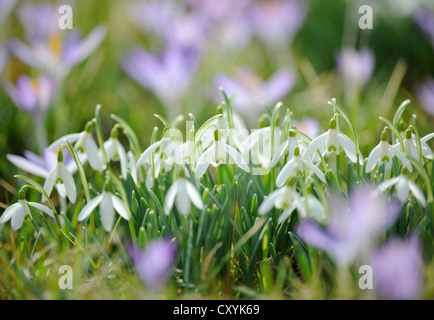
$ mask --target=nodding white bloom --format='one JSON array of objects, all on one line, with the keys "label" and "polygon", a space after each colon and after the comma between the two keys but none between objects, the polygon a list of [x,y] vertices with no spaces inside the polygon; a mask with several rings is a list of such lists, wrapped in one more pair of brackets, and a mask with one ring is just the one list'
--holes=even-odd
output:
[{"label": "nodding white bloom", "polygon": [[53,151],[59,149],[62,144],[66,144],[66,142],[73,144],[74,142],[74,149],[79,152],[87,155],[87,159],[91,167],[95,170],[100,172],[105,170],[106,166],[103,159],[102,154],[99,150],[95,141],[92,136],[93,125],[93,121],[89,121],[86,126],[84,131],[80,133],[74,133],[66,135],[60,138],[51,144],[48,149]]},{"label": "nodding white bloom", "polygon": [[272,132],[271,127],[266,127],[253,131],[243,142],[243,156],[246,152],[250,152],[251,157],[253,163],[259,165],[265,169],[269,169],[271,166],[272,153],[272,149],[276,150],[279,148],[281,137],[281,128],[276,126],[274,129],[273,143],[272,140]]},{"label": "nodding white bloom", "polygon": [[121,175],[125,180],[127,176],[128,164],[128,160],[126,152],[124,148],[118,139],[118,134],[117,127],[113,127],[110,138],[104,143],[104,147],[108,160],[116,161],[120,162],[121,171]]},{"label": "nodding white bloom", "polygon": [[410,191],[423,207],[427,206],[426,205],[426,199],[424,195],[417,185],[408,179],[408,178],[404,173],[398,176],[385,181],[379,184],[377,188],[374,190],[374,194],[376,193],[385,192],[389,187],[395,186],[396,195],[401,203],[405,203],[409,198]]},{"label": "nodding white bloom", "polygon": [[305,218],[310,217],[315,220],[322,223],[326,220],[324,208],[322,204],[318,199],[311,195],[306,197],[302,197],[289,186],[285,186],[270,193],[262,203],[258,210],[258,215],[264,215],[272,209],[273,207],[277,209],[284,209],[279,217],[278,223],[281,223],[290,217],[293,211],[297,209],[301,218]]},{"label": "nodding white bloom", "polygon": [[322,156],[332,152],[339,154],[342,148],[351,162],[356,163],[357,161],[357,153],[359,156],[359,161],[360,165],[363,165],[363,157],[359,150],[356,152],[356,147],[354,142],[347,136],[341,132],[338,133],[336,119],[331,119],[329,126],[329,130],[315,138],[310,142],[303,154],[303,158],[306,159],[312,157],[318,150]]},{"label": "nodding white bloom", "polygon": [[[419,155],[416,142],[416,135],[412,134],[410,130],[406,130],[404,140],[404,148],[405,154],[412,157],[417,160],[419,160]],[[433,152],[427,142],[434,137],[434,133],[432,133],[427,135],[420,139],[421,145],[422,156],[432,161],[433,157]],[[399,151],[401,150],[401,145],[398,143],[392,146]]]},{"label": "nodding white bloom", "polygon": [[24,193],[23,191],[20,191],[19,198],[18,202],[8,207],[0,218],[0,224],[5,223],[11,219],[11,225],[13,230],[18,230],[22,225],[24,220],[27,215],[31,217],[30,209],[29,206],[33,207],[41,211],[46,213],[54,219],[53,211],[47,207],[41,204],[34,202],[29,202],[25,200]]},{"label": "nodding white bloom", "polygon": [[[291,131],[290,130],[288,139],[279,146],[275,152],[272,159],[271,164],[270,163],[271,168],[275,167],[285,154],[288,154],[288,160],[292,159],[294,155],[295,148],[296,148],[298,143],[300,142],[307,143],[307,142],[299,140],[297,137],[297,133],[293,131]],[[300,148],[304,148],[303,147],[300,143]]]},{"label": "nodding white bloom", "polygon": [[76,201],[77,193],[75,184],[74,179],[71,173],[68,169],[64,164],[63,159],[63,153],[59,151],[58,155],[58,159],[57,163],[48,175],[44,185],[44,189],[47,193],[49,197],[55,184],[59,194],[63,199],[67,197],[73,204]]},{"label": "nodding white bloom", "polygon": [[[184,215],[189,215],[191,208],[191,203],[201,211],[204,207],[202,199],[198,191],[194,185],[188,180],[181,175],[171,186],[167,192],[164,201],[164,209],[166,214],[168,215],[172,209],[175,202],[176,202],[176,206],[179,212]],[[183,173],[183,171],[180,172]]]},{"label": "nodding white bloom", "polygon": [[243,170],[247,172],[250,171],[246,161],[242,156],[236,149],[226,144],[225,140],[219,130],[214,130],[214,141],[212,145],[202,154],[198,160],[196,165],[195,172],[196,179],[201,178],[208,168],[210,164],[215,167],[219,166],[221,164],[226,164],[228,157]]},{"label": "nodding white bloom", "polygon": [[111,193],[108,182],[106,182],[105,188],[102,194],[99,195],[93,199],[83,207],[78,217],[78,221],[82,221],[89,217],[91,213],[95,210],[98,205],[100,205],[100,215],[102,224],[104,229],[108,232],[112,231],[115,215],[115,211],[126,220],[130,220],[131,216],[130,212],[121,199]]},{"label": "nodding white bloom", "polygon": [[405,155],[401,152],[389,144],[387,140],[388,136],[386,131],[382,131],[381,140],[377,146],[373,148],[371,152],[368,157],[366,165],[366,172],[368,173],[372,171],[378,163],[379,165],[385,162],[385,175],[388,174],[392,164],[392,157],[396,156],[411,173],[412,171],[412,167]]},{"label": "nodding white bloom", "polygon": [[307,168],[311,170],[322,182],[326,183],[326,179],[324,173],[316,166],[308,160],[305,159],[300,156],[300,150],[297,146],[294,151],[294,157],[282,168],[277,177],[276,182],[276,186],[279,187],[283,186],[287,180],[298,172],[302,172]]}]

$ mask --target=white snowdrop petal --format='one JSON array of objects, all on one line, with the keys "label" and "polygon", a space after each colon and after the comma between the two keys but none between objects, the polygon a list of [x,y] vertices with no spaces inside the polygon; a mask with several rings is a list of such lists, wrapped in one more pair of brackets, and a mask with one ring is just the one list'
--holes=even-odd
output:
[{"label": "white snowdrop petal", "polygon": [[39,203],[33,202],[28,202],[28,205],[37,209],[40,211],[47,213],[50,217],[55,218],[53,211],[49,208]]},{"label": "white snowdrop petal", "polygon": [[296,165],[295,159],[291,159],[282,169],[279,173],[276,180],[276,186],[279,187],[283,186],[288,179],[290,177],[294,170]]},{"label": "white snowdrop petal", "polygon": [[267,196],[261,204],[258,210],[258,214],[260,215],[264,215],[270,211],[271,211],[274,206],[277,199],[282,196],[283,193],[285,193],[286,187],[283,187],[272,192]]},{"label": "white snowdrop petal", "polygon": [[185,186],[189,197],[192,202],[196,208],[200,209],[199,210],[203,209],[203,203],[202,198],[199,192],[194,185],[190,182],[186,180],[185,182]]},{"label": "white snowdrop petal", "polygon": [[239,167],[243,170],[247,172],[251,172],[250,171],[248,164],[248,163],[237,150],[232,147],[228,145],[225,145],[225,147],[226,151],[230,158],[232,158]]},{"label": "white snowdrop petal", "polygon": [[112,231],[114,221],[115,213],[112,201],[111,196],[109,193],[105,193],[101,201],[100,208],[100,215],[102,224],[104,229],[108,232]]},{"label": "white snowdrop petal", "polygon": [[86,148],[86,152],[88,157],[88,161],[91,167],[95,170],[100,172],[104,170],[105,165],[103,160],[102,158],[102,154],[99,150],[97,146],[95,141],[90,137],[89,136],[86,140],[86,145],[85,143]]},{"label": "white snowdrop petal", "polygon": [[292,204],[289,208],[284,210],[280,216],[279,215],[278,222],[279,224],[284,222],[285,220],[289,219],[293,212],[296,208],[296,204]]},{"label": "white snowdrop petal", "polygon": [[188,195],[186,187],[185,182],[180,182],[178,186],[178,193],[177,191],[175,202],[176,200],[176,206],[179,212],[184,215],[188,215],[190,213],[191,207],[190,199]]},{"label": "white snowdrop petal", "polygon": [[321,150],[325,149],[328,135],[330,130],[328,130],[311,141],[307,147],[303,154],[303,159],[307,159],[313,155],[317,150]]},{"label": "white snowdrop petal", "polygon": [[420,189],[416,184],[411,181],[408,181],[408,186],[411,191],[415,197],[423,207],[426,207],[426,199],[424,195]]},{"label": "white snowdrop petal", "polygon": [[400,177],[396,177],[389,179],[385,181],[384,181],[377,186],[377,190],[381,192],[383,192],[385,191],[392,186],[397,183],[400,179]]},{"label": "white snowdrop petal", "polygon": [[412,167],[409,161],[405,155],[401,152],[393,148],[390,148],[390,153],[395,156],[401,161],[404,166],[406,166],[409,171],[412,172]]},{"label": "white snowdrop petal", "polygon": [[1,216],[0,219],[0,223],[4,223],[11,219],[11,218],[18,210],[22,210],[22,205],[19,203],[15,203],[7,208]]},{"label": "white snowdrop petal", "polygon": [[25,213],[24,209],[22,205],[20,205],[20,206],[14,213],[11,218],[11,225],[13,230],[18,230],[22,225],[25,217]]},{"label": "white snowdrop petal", "polygon": [[169,215],[170,211],[172,210],[175,199],[178,189],[178,184],[176,181],[169,189],[166,194],[164,201],[164,208],[166,215]]},{"label": "white snowdrop petal", "polygon": [[90,216],[90,215],[101,202],[103,197],[103,194],[101,194],[99,195],[87,203],[82,209],[78,216],[78,221],[82,221],[88,217]]},{"label": "white snowdrop petal", "polygon": [[51,193],[57,178],[57,164],[50,172],[47,177],[44,184],[44,189],[48,195],[49,197]]},{"label": "white snowdrop petal", "polygon": [[83,133],[71,133],[73,134],[69,134],[62,137],[53,142],[48,148],[48,150],[53,151],[55,151],[59,149],[62,144],[64,145],[68,144],[65,142],[68,142],[72,144],[78,140],[82,134]]},{"label": "white snowdrop petal", "polygon": [[279,161],[283,156],[288,147],[289,143],[289,140],[287,140],[279,146],[280,147],[276,150],[274,155],[273,156],[270,166],[272,168],[276,166]]},{"label": "white snowdrop petal", "polygon": [[212,154],[213,154],[215,150],[215,146],[213,145],[202,154],[198,160],[196,166],[195,171],[195,175],[196,179],[197,179],[201,178],[208,168],[212,160]]},{"label": "white snowdrop petal", "polygon": [[114,208],[118,214],[127,220],[130,220],[131,216],[131,215],[128,209],[120,198],[112,194],[111,197],[112,203]]},{"label": "white snowdrop petal", "polygon": [[61,178],[65,187],[66,194],[69,199],[72,203],[75,203],[77,196],[77,192],[75,183],[74,179],[72,175],[64,165],[62,164],[60,167],[60,172]]},{"label": "white snowdrop petal", "polygon": [[[357,161],[357,154],[355,144],[350,138],[342,133],[338,133],[337,136],[338,141],[341,146],[344,150],[347,156],[350,160],[351,162],[356,163]],[[360,159],[361,163],[363,163],[363,159]]]},{"label": "white snowdrop petal", "polygon": [[311,171],[313,171],[318,178],[323,182],[326,183],[326,179],[324,173],[317,167],[313,164],[308,161],[304,160],[301,161],[303,161],[303,165],[308,167]]},{"label": "white snowdrop petal", "polygon": [[374,147],[368,157],[366,165],[366,173],[368,173],[372,171],[375,167],[377,163],[380,159],[381,153],[381,145],[379,144],[375,147]]},{"label": "white snowdrop petal", "polygon": [[140,167],[143,163],[144,164],[147,159],[160,145],[162,141],[162,140],[156,142],[150,146],[143,152],[138,161],[136,165],[136,167]]},{"label": "white snowdrop petal", "polygon": [[395,187],[398,199],[399,199],[401,203],[405,203],[408,199],[409,195],[409,189],[408,182],[406,178],[402,178],[396,183]]}]

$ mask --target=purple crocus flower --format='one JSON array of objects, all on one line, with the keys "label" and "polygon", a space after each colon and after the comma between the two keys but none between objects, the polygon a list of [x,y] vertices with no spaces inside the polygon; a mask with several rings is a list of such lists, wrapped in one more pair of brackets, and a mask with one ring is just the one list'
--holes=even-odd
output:
[{"label": "purple crocus flower", "polygon": [[150,241],[145,249],[141,251],[129,245],[129,252],[140,278],[146,286],[154,291],[158,291],[166,281],[171,272],[176,254],[176,244],[167,239],[159,239]]},{"label": "purple crocus flower", "polygon": [[212,23],[221,22],[227,19],[228,16],[234,13],[238,14],[245,12],[249,9],[252,3],[252,0],[239,0],[235,1],[227,0],[221,0],[217,1],[213,0],[185,0],[189,4],[193,11],[198,12],[205,19]]},{"label": "purple crocus flower", "polygon": [[429,12],[425,11],[420,11],[414,15],[414,19],[420,28],[426,35],[430,41],[434,49],[434,15]]},{"label": "purple crocus flower", "polygon": [[6,82],[3,86],[6,92],[17,107],[36,116],[45,114],[51,104],[55,91],[55,85],[52,79],[46,76],[42,75],[35,79],[33,79],[26,75],[22,75],[17,80],[16,86],[9,82]]},{"label": "purple crocus flower", "polygon": [[[44,149],[42,157],[37,155],[30,151],[24,151],[24,157],[16,155],[8,154],[7,153],[6,157],[9,161],[19,168],[29,173],[46,179],[48,175],[51,171],[57,164],[57,152]],[[72,158],[68,152],[63,152],[63,159],[64,163],[67,168],[72,174],[77,171],[77,167],[75,162]],[[83,164],[87,160],[86,156],[82,154],[79,154],[79,158]]]},{"label": "purple crocus flower", "polygon": [[342,199],[334,198],[330,199],[329,204],[330,220],[328,225],[324,229],[312,221],[308,221],[302,222],[298,229],[299,235],[306,243],[329,253],[339,267],[345,267],[354,262],[357,257],[366,257],[372,250],[372,248],[380,235],[396,220],[400,211],[400,206],[395,202],[387,202],[382,196],[373,196],[371,188],[366,187],[353,190],[347,205]]},{"label": "purple crocus flower", "polygon": [[235,78],[231,78],[224,74],[215,75],[214,82],[217,87],[221,87],[230,98],[236,96],[233,102],[233,106],[239,113],[248,118],[255,117],[262,111],[264,111],[263,106],[264,104],[270,107],[286,96],[291,90],[295,83],[296,77],[294,71],[282,69],[273,74],[265,81],[256,74],[249,70],[239,70]]},{"label": "purple crocus flower", "polygon": [[374,67],[374,63],[375,59],[373,53],[368,48],[364,48],[359,51],[357,51],[353,48],[349,47],[342,50],[337,56],[336,60],[337,68],[338,72],[343,82],[347,89],[359,91],[370,79],[372,75]]},{"label": "purple crocus flower", "polygon": [[308,9],[307,5],[298,1],[290,0],[279,1],[275,0],[271,1],[260,1],[255,4],[252,9],[252,21],[259,38],[267,45],[274,48],[283,48],[288,46],[295,34],[302,25],[306,17]]},{"label": "purple crocus flower", "polygon": [[293,123],[298,130],[304,133],[313,139],[313,138],[317,137],[320,131],[319,121],[314,118],[307,117],[305,118],[304,118],[300,121],[293,121]]},{"label": "purple crocus flower", "polygon": [[434,116],[434,79],[430,77],[427,77],[424,82],[419,85],[415,90],[415,93],[425,111],[429,113],[430,115]]},{"label": "purple crocus flower", "polygon": [[375,292],[380,296],[389,299],[396,299],[403,300],[416,299],[420,297],[423,289],[423,282],[422,257],[420,247],[417,238],[411,238],[407,240],[391,239],[374,253],[370,260],[370,266],[372,267]]},{"label": "purple crocus flower", "polygon": [[17,1],[18,0],[0,0],[0,24],[5,20],[13,9]]},{"label": "purple crocus flower", "polygon": [[141,48],[137,48],[127,55],[121,61],[121,65],[125,72],[133,79],[145,88],[153,92],[166,107],[167,114],[175,114],[179,113],[181,99],[190,84],[192,77],[198,66],[199,60],[199,55],[198,50],[194,47],[187,48],[178,46],[168,46],[166,50],[159,55],[155,56]]},{"label": "purple crocus flower", "polygon": [[[59,31],[51,35],[48,40],[44,41],[36,38],[26,44],[19,40],[11,40],[8,45],[9,50],[18,58],[25,63],[33,67],[50,75],[57,80],[62,81],[68,75],[72,68],[84,60],[99,47],[105,37],[107,32],[107,28],[103,26],[96,26],[84,40],[78,31],[71,31],[63,38],[63,32]],[[41,30],[45,28],[43,28],[35,28]],[[34,20],[39,21],[39,19]]]},{"label": "purple crocus flower", "polygon": [[159,37],[170,45],[178,45],[187,47],[191,46],[195,46],[199,48],[204,48],[206,40],[202,20],[198,14],[187,12],[186,8],[181,3],[168,0],[153,0],[144,2],[135,2],[130,5],[127,10],[129,15],[134,23],[145,32],[150,33]]},{"label": "purple crocus flower", "polygon": [[27,41],[31,43],[42,41],[47,42],[54,35],[59,32],[58,21],[59,18],[58,7],[48,2],[39,3],[25,2],[18,7],[17,14],[19,19],[24,29]]}]

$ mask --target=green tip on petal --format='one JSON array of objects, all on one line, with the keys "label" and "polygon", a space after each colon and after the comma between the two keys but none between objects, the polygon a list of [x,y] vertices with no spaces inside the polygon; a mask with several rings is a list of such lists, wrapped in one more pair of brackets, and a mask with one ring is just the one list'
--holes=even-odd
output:
[{"label": "green tip on petal", "polygon": [[329,124],[329,128],[332,129],[336,129],[337,127],[336,120],[334,119],[332,119]]},{"label": "green tip on petal", "polygon": [[215,130],[214,133],[214,137],[215,141],[221,140],[220,139],[221,135],[219,131],[220,130]]},{"label": "green tip on petal", "polygon": [[388,135],[386,130],[383,130],[382,134],[381,135],[381,141],[387,141],[388,139]]},{"label": "green tip on petal", "polygon": [[185,174],[184,170],[180,170],[179,174],[179,178],[185,178]]},{"label": "green tip on petal", "polygon": [[294,152],[294,156],[300,156],[300,151],[299,147],[295,147]]},{"label": "green tip on petal", "polygon": [[412,136],[411,130],[407,129],[405,134],[405,138],[409,140],[411,140],[411,134]]}]

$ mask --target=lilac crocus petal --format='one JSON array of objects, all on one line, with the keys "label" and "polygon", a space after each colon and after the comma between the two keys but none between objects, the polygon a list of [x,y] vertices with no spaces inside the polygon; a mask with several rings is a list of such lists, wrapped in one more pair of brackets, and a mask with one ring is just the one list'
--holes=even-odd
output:
[{"label": "lilac crocus petal", "polygon": [[423,83],[418,86],[415,90],[415,93],[425,111],[429,113],[430,115],[434,116],[434,79],[430,77],[427,77]]},{"label": "lilac crocus petal", "polygon": [[[105,38],[107,33],[107,28],[104,26],[98,26],[84,39],[78,42],[79,36],[73,33],[66,39],[63,48],[63,54],[62,61],[63,65],[67,68],[72,68],[76,65],[84,60],[98,48],[101,44]],[[67,39],[70,37],[72,39]]]},{"label": "lilac crocus petal", "polygon": [[6,92],[18,108],[36,115],[37,114],[41,115],[45,113],[50,105],[54,95],[55,85],[53,80],[46,76],[40,75],[37,79],[33,79],[25,75],[21,75],[17,80],[16,86],[7,81],[3,86]]},{"label": "lilac crocus petal", "polygon": [[10,13],[13,9],[17,1],[18,0],[0,0],[0,25],[8,17]]},{"label": "lilac crocus petal", "polygon": [[24,2],[17,10],[18,17],[24,28],[27,40],[31,43],[42,41],[46,41],[54,34],[59,31],[58,24],[59,15],[58,11],[58,7],[51,3],[46,2],[41,3]]},{"label": "lilac crocus petal", "polygon": [[297,129],[302,132],[309,136],[312,139],[318,136],[320,129],[319,122],[315,118],[311,118],[307,117],[298,122],[294,121],[293,122]]},{"label": "lilac crocus petal", "polygon": [[296,80],[296,75],[290,70],[280,70],[275,73],[267,80],[264,88],[263,97],[265,104],[270,106],[275,103],[282,99],[290,92],[294,85]]},{"label": "lilac crocus petal", "polygon": [[195,47],[185,48],[177,46],[170,46],[158,56],[153,55],[141,48],[136,49],[122,59],[121,65],[125,72],[133,79],[147,89],[151,91],[169,108],[173,102],[175,105],[181,98],[190,83],[193,74],[197,68],[199,60],[198,51]]},{"label": "lilac crocus petal", "polygon": [[151,240],[145,249],[141,251],[131,246],[129,248],[129,252],[140,278],[146,286],[157,292],[166,281],[172,269],[176,252],[176,244],[167,239]]},{"label": "lilac crocus petal", "polygon": [[411,238],[407,240],[392,239],[375,252],[370,261],[370,266],[372,267],[374,283],[374,290],[381,297],[389,299],[398,299],[402,300],[417,299],[421,296],[423,287],[423,280],[422,259],[421,250],[417,238]]},{"label": "lilac crocus petal", "polygon": [[359,88],[368,82],[372,75],[374,67],[374,56],[372,52],[368,48],[364,48],[357,52],[354,48],[344,48],[338,55],[336,59],[337,69],[345,85],[351,88]]},{"label": "lilac crocus petal", "polygon": [[364,187],[355,190],[351,193],[349,203],[346,204],[333,198],[329,199],[330,206],[329,210],[330,214],[330,222],[325,228],[321,228],[310,223],[303,222],[298,229],[301,238],[309,244],[329,253],[339,267],[344,267],[349,266],[358,258],[367,257],[373,249],[375,242],[396,220],[400,211],[400,206],[395,201],[391,203],[387,202],[386,199],[380,196],[374,196],[370,187]]},{"label": "lilac crocus petal", "polygon": [[305,20],[308,10],[307,4],[297,1],[275,1],[260,1],[253,6],[252,13],[252,19],[254,27],[260,38],[264,43],[272,47],[280,48],[288,45]]}]

